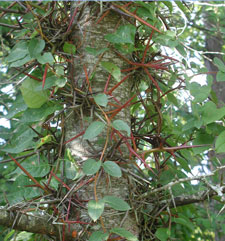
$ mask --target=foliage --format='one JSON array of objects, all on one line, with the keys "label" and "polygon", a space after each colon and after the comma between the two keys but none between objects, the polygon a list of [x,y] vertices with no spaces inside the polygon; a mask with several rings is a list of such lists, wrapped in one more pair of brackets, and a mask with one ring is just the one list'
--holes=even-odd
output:
[{"label": "foliage", "polygon": [[[110,3],[111,8],[105,3],[91,3],[98,8],[98,25],[109,9],[125,17],[130,16],[134,21],[126,21],[112,33],[104,35],[107,45],[104,49],[86,48],[87,53],[98,57],[108,51],[115,50],[128,68],[122,69],[114,63],[99,60],[99,65],[109,77],[115,78],[116,84],[107,91],[107,84],[103,86],[101,93],[91,93],[91,78],[84,69],[87,83],[82,87],[78,85],[74,87],[69,78],[69,63],[79,56],[79,46],[73,43],[71,37],[75,28],[72,23],[73,17],[70,13],[71,2],[1,2],[2,9],[0,29],[1,35],[1,116],[9,121],[1,124],[1,141],[0,158],[1,182],[0,193],[1,206],[10,209],[16,207],[24,213],[39,211],[60,218],[63,224],[69,224],[69,219],[63,217],[59,207],[65,199],[57,194],[63,190],[64,196],[73,189],[67,185],[71,180],[77,185],[82,184],[81,177],[89,176],[97,179],[100,171],[107,173],[110,177],[120,179],[124,173],[136,181],[138,186],[130,195],[130,200],[123,200],[119,197],[107,195],[100,199],[88,200],[87,209],[89,216],[94,222],[98,222],[106,207],[122,212],[133,212],[140,229],[140,240],[166,240],[170,239],[185,240],[212,240],[216,229],[221,236],[225,234],[224,219],[224,195],[225,189],[223,177],[220,171],[224,169],[225,159],[215,157],[210,161],[207,153],[211,150],[218,154],[225,153],[225,129],[224,125],[225,107],[218,107],[217,99],[212,89],[212,76],[202,67],[204,62],[189,47],[203,51],[204,39],[202,29],[193,29],[202,24],[200,20],[202,7],[183,4],[179,2],[120,2]],[[127,171],[122,159],[117,161],[89,158],[81,166],[65,145],[73,140],[64,141],[63,125],[73,101],[73,90],[83,100],[98,109],[99,120],[87,120],[89,126],[74,137],[82,136],[87,141],[100,140],[107,128],[107,136],[104,141],[109,138],[121,139],[112,150],[119,153],[128,162],[134,166],[133,172]],[[100,228],[90,234],[90,241],[101,240],[110,240],[115,236],[131,240],[139,240],[133,234],[121,227],[114,227],[106,232]],[[132,76],[131,98],[119,105],[112,104],[113,91],[130,78]],[[11,231],[1,228],[1,240],[41,240],[40,235]],[[224,59],[214,58],[213,62],[218,68],[217,81],[224,81],[225,70]],[[117,114],[125,109],[130,109],[131,125],[118,118]],[[216,16],[209,5],[207,10],[214,21],[220,22],[223,14],[219,8]],[[207,74],[206,83],[202,85],[193,80],[198,73]],[[61,197],[59,204],[42,204],[41,202],[55,199]],[[130,156],[123,155],[120,149],[123,142]],[[210,199],[216,200],[214,209],[210,208]],[[34,209],[29,202],[35,202],[39,205]],[[194,26],[186,26],[186,17]],[[199,65],[190,60],[194,58],[199,60]],[[225,27],[221,25],[220,31],[224,34]],[[198,176],[193,175],[198,168]],[[194,15],[197,22],[191,21]],[[179,16],[182,11],[183,19]]]}]

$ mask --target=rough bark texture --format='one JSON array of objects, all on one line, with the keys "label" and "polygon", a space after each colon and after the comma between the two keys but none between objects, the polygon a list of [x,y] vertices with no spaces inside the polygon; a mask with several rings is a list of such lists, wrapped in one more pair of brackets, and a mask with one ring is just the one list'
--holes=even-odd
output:
[{"label": "rough bark texture", "polygon": [[[222,60],[223,62],[222,55],[218,54],[209,54],[208,56],[210,60],[205,59],[205,65],[207,68],[209,72],[215,72],[211,74],[213,77],[213,82],[212,89],[215,93],[218,100],[218,107],[220,107],[224,106],[225,100],[225,82],[217,82],[216,79],[216,73],[219,69],[213,64],[212,60],[216,57]],[[222,52],[222,47],[224,44],[221,34],[218,28],[218,32],[214,34],[216,35],[211,35],[206,33],[206,41],[205,43],[206,51],[213,52]],[[209,151],[209,159],[211,159],[210,163],[212,163],[213,163],[213,160],[215,157],[221,160],[225,158],[225,154],[217,154],[213,151]],[[206,15],[205,22],[205,26],[210,29],[210,27],[214,26],[215,28],[215,24],[210,22],[207,13],[204,14]],[[219,230],[215,232],[215,239],[216,241],[220,241],[224,240],[224,238],[219,236]],[[215,202],[216,201],[212,201],[212,210],[215,210],[214,206]],[[210,164],[211,166],[210,168],[213,170],[213,166]],[[222,171],[221,174],[222,176]]]},{"label": "rough bark texture", "polygon": [[[114,32],[116,27],[120,26],[123,22],[120,15],[111,13],[106,16],[99,24],[96,24],[97,17],[94,13],[96,4],[88,2],[86,5],[82,14],[74,21],[79,23],[79,28],[74,33],[74,38],[79,56],[75,61],[74,65],[73,82],[74,87],[80,87],[83,83],[87,83],[84,70],[84,65],[87,69],[88,75],[94,70],[94,78],[90,81],[93,93],[103,93],[105,84],[107,80],[109,73],[103,69],[100,63],[98,64],[99,58],[89,54],[84,48],[91,47],[98,49],[109,47],[108,43],[104,38],[105,35]],[[106,140],[108,140],[108,144],[106,150],[106,154],[116,143],[107,136],[106,129],[101,136],[103,142],[99,144],[96,139],[88,143],[82,136],[69,143],[67,146],[71,151],[73,156],[81,168],[84,161],[88,158],[92,158],[99,160],[103,150]],[[101,120],[97,117],[100,115],[106,122],[103,112],[94,104],[90,102],[91,106],[83,104],[82,109],[76,109],[66,121],[66,141],[78,134],[90,124],[86,120],[91,117],[94,120]],[[129,202],[128,178],[123,174],[122,178],[110,177],[100,170],[97,186],[97,195],[99,200],[107,195],[113,195]],[[123,212],[118,212],[112,209],[106,207],[103,216],[104,227],[108,230],[113,227],[123,227],[137,236],[138,230],[134,217],[130,214],[127,215]],[[128,79],[112,93],[122,105],[130,98],[130,85]],[[77,193],[80,200],[94,200],[94,181],[80,189]],[[120,68],[125,67],[123,62],[112,50],[108,50],[100,60],[116,64]],[[129,107],[121,111],[115,118],[123,120],[129,124],[130,120]],[[91,222],[86,210],[84,207],[80,212],[81,221]],[[117,161],[116,157],[104,155],[104,160]],[[107,90],[117,83],[112,76]],[[126,156],[125,148],[119,146]],[[110,101],[118,105],[112,98]],[[87,240],[87,236],[84,236],[82,240]],[[74,3],[75,8],[78,3]],[[87,181],[90,177],[85,178]],[[111,109],[107,107],[108,111]]]},{"label": "rough bark texture", "polygon": [[[14,211],[8,211],[1,209],[0,210],[0,225],[18,230],[23,231],[42,234],[46,235],[50,237],[56,237],[59,241],[62,234],[62,226],[52,224],[52,223],[51,219],[49,222],[49,217],[44,215],[45,216],[38,214],[39,215],[31,214],[24,214],[20,212]],[[75,230],[74,229],[73,225],[71,225],[70,230],[66,229],[65,230],[65,237],[67,241],[74,240],[71,230]]]}]

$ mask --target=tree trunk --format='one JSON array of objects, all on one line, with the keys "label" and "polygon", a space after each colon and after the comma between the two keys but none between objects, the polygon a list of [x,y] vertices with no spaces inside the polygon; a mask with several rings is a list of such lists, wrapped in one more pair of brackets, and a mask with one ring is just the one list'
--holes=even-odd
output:
[{"label": "tree trunk", "polygon": [[[217,66],[213,63],[213,59],[216,57],[223,61],[222,55],[220,54],[212,53],[214,54],[209,54],[207,55],[208,59],[205,59],[205,65],[207,68],[209,72],[214,72],[212,73],[211,73],[213,80],[212,89],[216,96],[218,101],[218,107],[220,107],[224,106],[225,100],[225,82],[218,82],[216,79],[216,74],[218,70]],[[205,32],[206,39],[205,42],[205,47],[207,52],[215,52],[219,53],[222,52],[222,47],[224,44],[220,31],[219,27],[217,24],[218,32],[213,35]],[[225,155],[223,154],[216,154],[214,150],[210,151],[208,155],[210,160],[209,163],[211,171],[215,170],[212,163],[214,163],[213,159],[217,158],[222,161],[225,157]],[[216,25],[209,20],[209,15],[205,12],[206,17],[204,22],[206,27],[209,29],[216,26]],[[215,239],[216,241],[220,241],[224,240],[224,238],[220,236],[220,230],[215,230]],[[212,210],[215,211],[215,209],[216,201],[212,200],[211,205],[212,203]],[[222,171],[221,173],[220,171],[221,175],[223,175]]]},{"label": "tree trunk", "polygon": [[[100,61],[110,62],[116,65],[121,69],[124,67],[124,63],[111,49],[104,37],[106,34],[113,33],[117,27],[123,24],[123,20],[119,14],[109,12],[98,24],[96,19],[99,15],[97,3],[85,2],[82,13],[74,19],[75,30],[73,36],[74,42],[77,47],[78,58],[74,60],[70,67],[70,78],[74,100],[72,111],[69,111],[65,121],[66,133],[66,141],[78,135],[89,126],[88,119],[101,121],[100,118],[107,122],[104,113],[111,110],[108,106],[103,111],[93,102],[91,93],[103,93],[105,85],[108,79],[109,73],[101,67]],[[127,150],[120,145],[121,154],[117,149],[114,155],[109,154],[113,151],[113,147],[117,145],[119,140],[113,140],[109,135],[109,131],[110,127],[108,126],[101,136],[102,143],[99,143],[99,137],[91,141],[85,141],[82,135],[67,144],[67,146],[81,169],[85,160],[89,158],[94,158],[97,162],[100,158],[104,161],[118,161],[118,155],[125,157],[128,156]],[[79,200],[93,200],[100,199],[107,195],[112,195],[127,201],[129,200],[129,186],[127,177],[123,174],[122,178],[111,177],[100,170],[98,177],[95,181],[85,185],[76,193]],[[101,220],[101,224],[102,228],[108,231],[113,227],[122,227],[137,235],[138,229],[134,218],[131,213],[119,212],[106,207]],[[130,80],[127,79],[124,83],[117,88],[113,93],[120,105],[124,104],[130,97]],[[124,121],[130,125],[130,119],[129,108],[124,108],[117,114],[115,119],[119,119]],[[85,50],[88,46],[99,50],[108,47],[109,49],[105,54],[98,56],[91,55]],[[91,220],[86,210],[87,205],[85,205],[79,209],[80,221],[91,223]],[[82,233],[87,227],[78,224],[77,231],[83,234],[80,240],[88,240],[88,232]],[[81,89],[83,85],[86,85],[86,95],[80,96],[76,89]],[[111,77],[107,91],[117,83],[113,77]],[[95,226],[87,230],[91,232],[97,229],[100,224],[99,219]],[[73,6],[75,12],[79,4],[74,1]],[[88,87],[88,81],[84,71],[87,70],[90,86]],[[90,177],[85,177],[83,181],[87,183]],[[112,98],[109,102],[119,105]],[[94,193],[96,183],[96,194]],[[121,75],[121,79],[125,76]],[[104,151],[103,158],[101,156]]]}]

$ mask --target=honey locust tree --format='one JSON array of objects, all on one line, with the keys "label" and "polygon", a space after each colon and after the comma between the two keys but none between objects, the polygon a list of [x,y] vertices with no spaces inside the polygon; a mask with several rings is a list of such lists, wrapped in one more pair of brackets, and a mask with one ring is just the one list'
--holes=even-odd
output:
[{"label": "honey locust tree", "polygon": [[[225,108],[222,104],[218,107],[211,89],[212,81],[209,76],[203,86],[192,80],[200,71],[204,61],[199,59],[199,67],[190,62],[191,58],[196,57],[189,49],[193,28],[186,28],[187,14],[195,14],[194,6],[175,2],[49,2],[1,2],[1,114],[7,121],[2,120],[1,133],[1,203],[0,214],[1,238],[5,240],[164,240],[172,239],[187,240],[213,240],[215,225],[220,227],[218,235],[224,235],[223,213],[224,199],[224,184],[222,172],[224,168],[224,160],[214,160],[213,169],[204,169],[202,162],[208,162],[207,151],[212,150],[219,154],[224,152],[224,122]],[[213,198],[219,205],[212,216],[208,208]],[[216,60],[215,64],[223,72],[224,64]],[[197,176],[195,172],[196,168],[201,168]]]}]

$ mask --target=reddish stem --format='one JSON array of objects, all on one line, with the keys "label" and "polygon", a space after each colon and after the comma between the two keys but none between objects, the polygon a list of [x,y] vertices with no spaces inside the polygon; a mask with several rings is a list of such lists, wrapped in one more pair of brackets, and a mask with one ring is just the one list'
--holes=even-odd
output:
[{"label": "reddish stem", "polygon": [[63,143],[63,145],[64,145],[74,140],[85,133],[85,131],[83,131],[74,137]]},{"label": "reddish stem", "polygon": [[45,84],[47,73],[48,68],[48,64],[46,64],[43,77],[42,82],[42,89],[43,89]]},{"label": "reddish stem", "polygon": [[148,50],[149,49],[149,45],[153,35],[154,31],[153,29],[150,35],[149,39],[146,46],[142,59],[142,62],[143,64]]},{"label": "reddish stem", "polygon": [[111,115],[110,120],[111,120],[124,108],[134,99],[135,96],[136,98],[136,93],[134,96],[129,99],[126,103],[119,108],[117,109],[115,113]]},{"label": "reddish stem", "polygon": [[155,80],[150,74],[147,69],[148,68],[144,68],[145,73],[146,72],[148,76],[152,81],[155,86],[158,90],[159,92],[163,93],[158,84]]},{"label": "reddish stem", "polygon": [[19,162],[17,162],[17,160],[13,158],[10,154],[8,154],[9,156],[16,164],[31,180],[40,188],[46,193],[49,193],[49,191],[44,188],[29,172],[24,168],[23,168]]},{"label": "reddish stem", "polygon": [[108,92],[109,95],[111,95],[114,90],[119,86],[129,77],[130,77],[130,74],[127,75],[119,82],[111,88]]},{"label": "reddish stem", "polygon": [[148,23],[141,18],[136,15],[135,14],[128,11],[128,10],[121,6],[120,5],[112,4],[113,6],[120,9],[129,15],[133,17],[140,22],[156,31],[160,33],[162,32],[156,28],[152,25]]},{"label": "reddish stem", "polygon": [[51,171],[52,175],[54,176],[57,181],[58,181],[65,187],[69,190],[70,190],[70,187],[68,186],[58,177]]},{"label": "reddish stem", "polygon": [[[71,27],[73,22],[74,22],[74,19],[77,13],[79,8],[77,7],[74,11],[71,19],[68,27],[66,33],[68,33]],[[80,1],[79,0],[79,2],[80,2]]]},{"label": "reddish stem", "polygon": [[108,89],[109,82],[111,78],[111,74],[109,74],[109,76],[106,82],[106,84],[104,88],[104,93],[108,92],[107,91],[107,87]]}]

